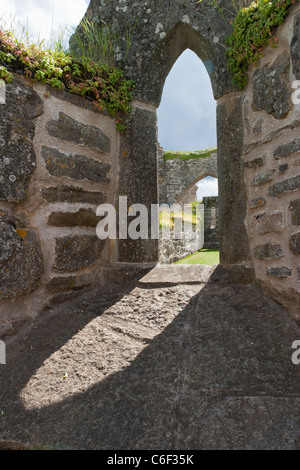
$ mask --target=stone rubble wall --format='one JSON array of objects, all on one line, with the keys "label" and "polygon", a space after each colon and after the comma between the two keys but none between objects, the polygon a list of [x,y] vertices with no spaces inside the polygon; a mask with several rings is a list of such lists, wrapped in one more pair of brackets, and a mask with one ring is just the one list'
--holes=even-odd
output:
[{"label": "stone rubble wall", "polygon": [[[197,200],[197,187],[194,183],[208,176],[218,177],[217,156],[216,151],[207,157],[194,158],[181,160],[179,157],[171,159],[165,159],[163,149],[158,145],[158,174],[159,200],[160,204],[188,204]],[[173,238],[160,240],[159,247],[159,261],[164,264],[170,264],[187,256],[194,253],[204,247],[186,235],[181,239],[177,240]],[[218,217],[215,229],[211,229],[211,207],[217,207],[217,197],[210,198],[204,198],[204,237],[205,243],[204,248],[208,248],[219,249],[219,234]]]},{"label": "stone rubble wall", "polygon": [[194,158],[183,160],[179,158],[165,159],[163,149],[162,151],[161,146],[158,150],[158,170],[159,192],[160,204],[167,204],[182,203],[185,199],[186,195],[194,186],[198,181],[208,176],[218,178],[217,159],[217,153],[213,153],[207,157]]},{"label": "stone rubble wall", "polygon": [[104,202],[115,204],[116,190],[118,182],[118,165],[119,139],[115,126],[115,120],[105,114],[96,113],[91,103],[79,97],[32,82],[17,75],[12,83],[6,85],[5,104],[0,105],[0,298],[1,331],[12,329],[12,322],[36,315],[39,310],[52,302],[63,300],[65,294],[93,286],[100,280],[101,266],[109,262],[113,247],[97,238],[95,229],[98,222],[95,209]]},{"label": "stone rubble wall", "polygon": [[291,309],[296,317],[300,319],[300,146],[299,134],[300,124],[300,105],[293,103],[292,96],[295,91],[293,82],[300,79],[299,63],[300,39],[300,10],[298,6],[290,14],[284,24],[277,29],[276,34],[279,39],[279,49],[267,48],[257,68],[250,70],[250,80],[244,95],[244,114],[245,136],[244,142],[245,180],[247,191],[248,205],[246,223],[250,244],[250,251],[255,271],[256,278],[266,292]]},{"label": "stone rubble wall", "polygon": [[162,264],[171,264],[179,260],[184,258],[189,255],[193,254],[199,250],[203,247],[200,237],[192,237],[184,232],[182,232],[180,239],[176,239],[174,232],[171,232],[171,238],[160,238],[159,243],[159,262]]},{"label": "stone rubble wall", "polygon": [[204,206],[204,249],[219,249],[219,226],[218,203],[218,196],[212,196],[208,197],[204,197],[202,202]]}]

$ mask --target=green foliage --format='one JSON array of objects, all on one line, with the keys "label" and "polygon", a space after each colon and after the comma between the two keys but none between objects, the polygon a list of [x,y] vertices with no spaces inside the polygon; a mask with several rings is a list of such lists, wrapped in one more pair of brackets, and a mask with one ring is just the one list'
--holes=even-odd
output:
[{"label": "green foliage", "polygon": [[273,37],[274,29],[282,23],[289,12],[291,6],[300,0],[258,0],[250,3],[250,0],[231,0],[232,10],[231,12],[220,6],[220,0],[197,0],[199,3],[203,1],[207,3],[218,10],[226,22],[225,13],[232,13],[232,18],[230,21],[233,27],[233,33],[227,37],[225,48],[227,48],[226,54],[228,59],[228,68],[232,73],[234,81],[240,88],[245,88],[247,81],[247,72],[250,65],[257,66],[259,59],[263,57],[263,48],[269,45],[277,48],[278,38]]},{"label": "green foliage", "polygon": [[[92,22],[88,18],[84,18],[75,32],[71,39],[72,52],[75,57],[83,57],[91,60],[92,61],[99,61],[102,63],[113,66],[115,63],[115,56],[121,49],[121,42],[123,39],[120,35],[119,31],[111,29],[106,23],[102,22],[100,25]],[[126,42],[126,59],[129,52],[131,39],[131,33],[128,28],[126,31],[126,38],[123,38]]]},{"label": "green foliage", "polygon": [[22,70],[25,76],[39,82],[77,94],[92,100],[96,110],[109,112],[111,116],[116,117],[116,126],[118,130],[122,131],[126,128],[120,116],[122,113],[127,114],[131,111],[130,103],[132,99],[133,82],[124,79],[122,71],[110,65],[104,64],[100,61],[92,61],[87,58],[74,58],[69,52],[65,52],[62,47],[57,47],[53,50],[43,48],[39,45],[21,43],[11,31],[4,31],[0,29],[0,77],[7,82],[13,81],[13,71]]},{"label": "green foliage", "polygon": [[228,59],[228,67],[233,75],[234,80],[241,89],[247,84],[247,72],[250,65],[257,66],[259,59],[263,57],[263,48],[269,45],[273,47],[277,47],[278,37],[272,37],[275,27],[282,24],[289,11],[291,5],[300,0],[260,0],[251,3],[249,7],[240,9],[233,21],[233,32],[227,39],[226,43],[228,47],[226,54]]},{"label": "green foliage", "polygon": [[208,157],[212,154],[217,152],[217,148],[212,148],[214,149],[209,149],[190,152],[170,151],[166,151],[164,154],[164,158],[165,160],[178,158],[181,160],[187,160],[191,159]]}]

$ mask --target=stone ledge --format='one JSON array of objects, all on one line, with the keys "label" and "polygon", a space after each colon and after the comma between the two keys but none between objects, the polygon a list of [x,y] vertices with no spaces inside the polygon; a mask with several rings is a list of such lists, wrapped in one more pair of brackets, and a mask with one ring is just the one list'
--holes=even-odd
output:
[{"label": "stone ledge", "polygon": [[217,266],[195,265],[158,265],[139,281],[138,285],[142,287],[166,287],[180,285],[204,284],[208,283],[211,275]]},{"label": "stone ledge", "polygon": [[201,265],[171,265],[138,264],[120,263],[103,268],[102,277],[104,284],[127,285],[135,285],[146,288],[169,287],[180,285],[198,285],[212,283],[220,283],[249,284],[253,283],[254,279],[254,271],[250,266],[242,265],[218,265],[213,266]]},{"label": "stone ledge", "polygon": [[107,266],[103,267],[102,272],[102,285],[108,285],[106,286],[115,285],[123,286],[132,285],[136,285],[141,278],[142,278],[157,265],[153,263],[117,263]]}]

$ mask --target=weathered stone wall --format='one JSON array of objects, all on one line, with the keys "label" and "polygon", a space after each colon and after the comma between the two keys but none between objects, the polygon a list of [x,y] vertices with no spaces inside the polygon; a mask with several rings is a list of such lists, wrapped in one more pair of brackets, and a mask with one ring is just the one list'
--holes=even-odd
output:
[{"label": "weathered stone wall", "polygon": [[266,292],[290,308],[294,315],[300,319],[300,156],[299,130],[300,126],[300,106],[293,103],[292,97],[294,80],[299,80],[300,9],[298,5],[291,12],[284,24],[277,29],[276,34],[279,38],[279,49],[267,48],[258,68],[250,70],[250,80],[243,99],[245,131],[244,153],[245,157],[245,179],[248,203],[246,222],[250,243],[250,250],[257,280],[261,283]]},{"label": "weathered stone wall", "polygon": [[[98,282],[101,277],[101,267],[111,262],[128,263],[132,265],[150,264],[158,260],[158,240],[121,240],[116,243],[102,243],[95,235],[95,208],[104,201],[115,204],[119,195],[128,196],[128,204],[139,203],[149,207],[158,202],[157,133],[156,109],[159,104],[166,77],[177,58],[188,47],[203,60],[210,77],[217,106],[217,172],[219,184],[218,215],[221,265],[238,278],[253,279],[253,273],[266,292],[289,307],[292,313],[299,317],[300,254],[299,211],[299,153],[300,108],[291,101],[293,80],[299,80],[300,5],[294,6],[285,22],[278,30],[280,49],[268,49],[258,68],[250,70],[248,88],[241,92],[232,84],[222,43],[231,30],[217,11],[205,2],[197,3],[192,0],[153,1],[117,0],[91,0],[87,15],[92,19],[115,25],[124,41],[120,45],[117,59],[128,77],[136,82],[133,112],[126,118],[127,130],[122,136],[116,133],[114,120],[104,114],[98,114],[82,99],[53,89],[48,96],[45,87],[20,78],[6,87],[6,104],[0,104],[0,226],[0,301],[1,321],[6,321],[32,315],[51,298]],[[126,33],[130,30],[131,37],[130,54],[126,57]],[[229,7],[232,0],[223,0],[220,6]]]},{"label": "weathered stone wall", "polygon": [[104,202],[115,203],[118,180],[119,139],[113,119],[104,114],[96,113],[90,103],[82,98],[37,84],[16,75],[15,80],[6,86],[6,100],[0,107],[0,316],[1,329],[10,329],[12,321],[34,315],[52,299],[63,299],[65,293],[92,286],[99,282],[102,265],[111,261],[113,247],[97,238],[95,229],[98,222],[95,212],[97,206]]},{"label": "weathered stone wall", "polygon": [[[158,171],[159,193],[159,200],[161,204],[165,204],[184,203],[187,194],[194,186],[196,182],[208,176],[218,178],[217,157],[217,152],[213,153],[206,157],[193,158],[181,160],[179,154],[178,157],[165,159],[163,150],[160,147],[158,154]],[[196,198],[189,201],[190,202],[194,202]]]},{"label": "weathered stone wall", "polygon": [[[197,187],[194,183],[210,175],[217,178],[217,152],[210,153],[208,157],[204,157],[185,159],[180,159],[180,152],[173,158],[166,158],[163,150],[159,145],[158,150],[158,174],[159,200],[160,204],[188,204],[197,200]],[[159,261],[164,264],[169,264],[174,262],[196,252],[203,247],[203,244],[188,237],[183,235],[181,239],[177,240],[173,237],[164,240],[160,239],[159,246]],[[217,198],[205,198],[204,217],[204,234],[205,248],[219,248],[219,237],[218,216],[216,220],[216,227],[211,229],[211,208],[217,206]]]},{"label": "weathered stone wall", "polygon": [[219,225],[218,202],[218,196],[212,196],[210,197],[204,197],[202,202],[204,207],[204,249],[219,249]]},{"label": "weathered stone wall", "polygon": [[185,192],[183,196],[180,200],[179,202],[182,204],[189,204],[192,202],[193,202],[197,201],[197,195],[198,187],[197,185],[193,185],[190,189]]},{"label": "weathered stone wall", "polygon": [[193,254],[202,248],[203,248],[204,237],[200,235],[200,231],[198,236],[191,236],[191,234],[183,232],[181,234],[181,238],[176,238],[173,230],[170,237],[171,238],[160,238],[159,243],[159,262],[162,264],[170,264],[174,263],[179,260],[184,258],[189,255]]}]

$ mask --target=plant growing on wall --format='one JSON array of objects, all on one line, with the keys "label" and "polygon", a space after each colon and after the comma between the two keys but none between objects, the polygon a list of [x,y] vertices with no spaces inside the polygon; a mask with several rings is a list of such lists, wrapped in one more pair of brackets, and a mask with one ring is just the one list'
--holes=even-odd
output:
[{"label": "plant growing on wall", "polygon": [[228,67],[232,74],[235,81],[241,89],[247,84],[247,72],[250,65],[256,66],[260,58],[263,57],[263,48],[269,45],[277,48],[278,38],[273,36],[274,28],[281,25],[289,12],[290,7],[300,0],[259,0],[261,1],[251,3],[250,7],[241,9],[233,21],[233,32],[227,39],[226,43],[228,47],[227,53],[228,63]]},{"label": "plant growing on wall", "polygon": [[[247,72],[250,65],[257,66],[259,59],[263,57],[263,48],[269,45],[277,48],[278,38],[272,36],[276,27],[283,23],[292,5],[300,1],[300,0],[259,0],[255,2],[232,0],[234,13],[231,22],[233,29],[232,34],[227,37],[226,42],[226,53],[228,60],[228,68],[232,73],[234,81],[240,88],[244,88],[247,82]],[[225,20],[225,12],[220,5],[220,0],[200,0],[200,2],[205,1],[213,7],[218,9]]]},{"label": "plant growing on wall", "polygon": [[[122,37],[119,31],[111,28],[103,21],[99,24],[93,22],[87,18],[84,18],[71,38],[70,43],[73,55],[80,58],[84,57],[93,61],[99,61],[104,64],[114,66],[116,55],[122,48],[122,42],[125,42],[126,49],[125,58],[126,59],[129,52],[131,41],[131,31],[126,27],[126,36]],[[133,27],[134,30],[135,25]]]},{"label": "plant growing on wall", "polygon": [[181,160],[186,160],[202,158],[208,157],[212,154],[217,152],[217,148],[202,150],[201,150],[189,152],[171,151],[165,151],[164,153],[164,157],[165,161],[171,159],[179,158]]},{"label": "plant growing on wall", "polygon": [[93,101],[96,111],[108,111],[110,115],[116,118],[116,125],[118,130],[122,131],[126,128],[121,117],[121,113],[128,114],[131,110],[130,103],[132,99],[133,82],[125,79],[121,70],[111,65],[98,61],[92,61],[89,57],[77,58],[73,57],[68,51],[64,51],[62,47],[56,47],[52,50],[40,47],[42,45],[26,44],[18,41],[12,32],[0,29],[0,78],[10,83],[14,78],[13,71],[22,71],[26,77],[57,88],[64,89],[69,92],[81,95]]}]

